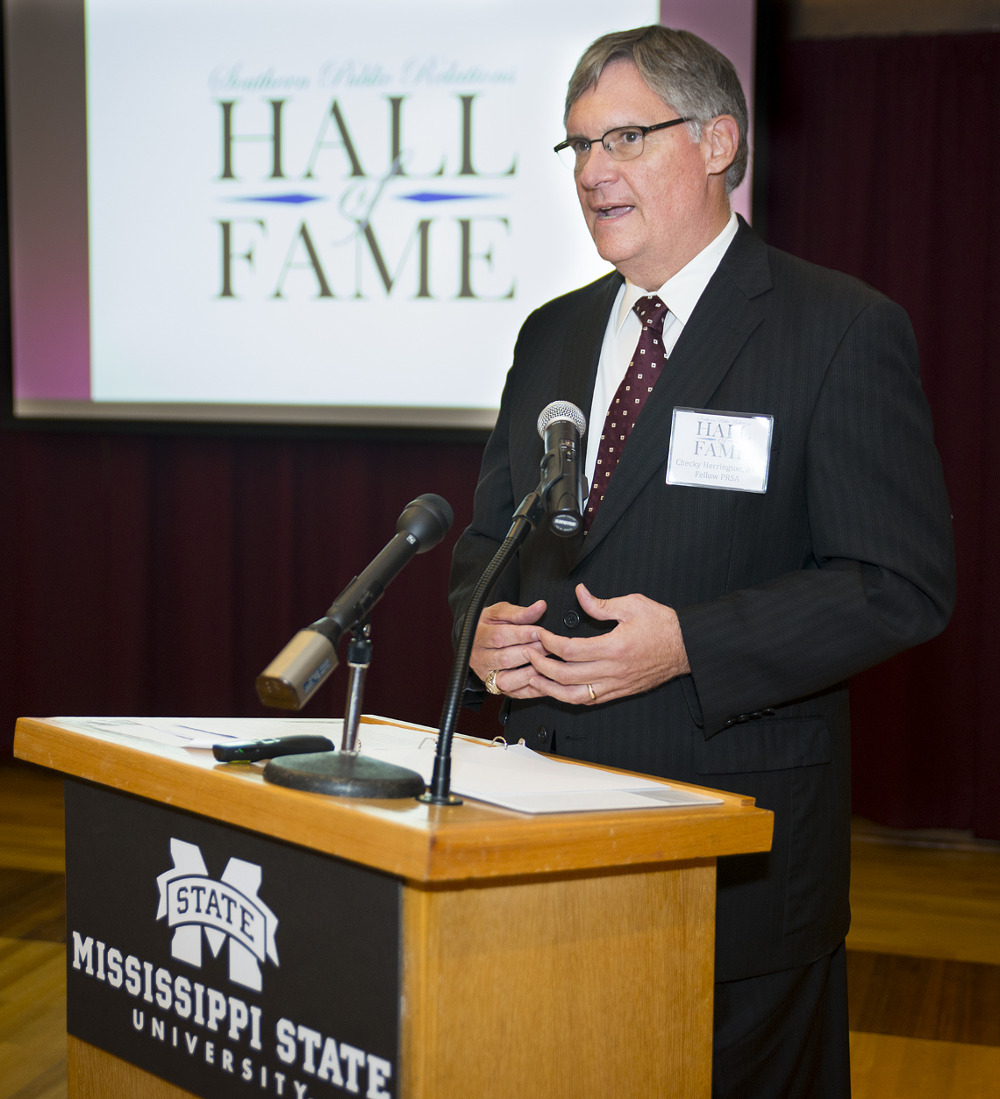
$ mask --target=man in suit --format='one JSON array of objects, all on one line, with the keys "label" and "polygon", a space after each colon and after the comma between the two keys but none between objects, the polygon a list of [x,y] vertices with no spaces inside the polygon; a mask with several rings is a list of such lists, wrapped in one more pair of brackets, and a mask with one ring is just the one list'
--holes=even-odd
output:
[{"label": "man in suit", "polygon": [[[566,756],[745,793],[776,814],[772,852],[721,860],[718,876],[714,1096],[843,1096],[849,1094],[844,940],[848,927],[850,776],[847,678],[940,630],[949,616],[955,587],[949,511],[909,322],[902,310],[865,285],[770,249],[730,209],[728,195],[745,171],[747,114],[738,78],[726,58],[691,34],[652,27],[603,37],[588,48],[570,81],[565,120],[578,197],[598,251],[617,271],[534,312],[520,332],[495,429],[485,451],[472,522],[455,549],[452,606],[460,619],[474,585],[509,529],[513,511],[539,481],[538,412],[554,400],[572,401],[589,413],[587,464],[591,493],[587,533],[566,540],[541,527],[531,534],[481,617],[470,662],[475,687],[505,696],[506,737]],[[669,309],[654,349],[665,356],[609,481],[599,475],[601,428],[644,324],[629,308],[653,294]],[[754,440],[753,462],[720,444],[735,437]]]}]

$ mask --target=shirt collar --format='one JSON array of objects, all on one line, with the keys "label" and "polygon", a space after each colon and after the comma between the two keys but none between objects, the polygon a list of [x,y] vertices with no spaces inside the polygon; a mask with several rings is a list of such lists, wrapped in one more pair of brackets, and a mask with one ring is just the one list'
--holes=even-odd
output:
[{"label": "shirt collar", "polygon": [[658,290],[649,291],[626,280],[618,307],[616,331],[620,332],[623,325],[630,315],[635,302],[654,293],[666,303],[671,313],[683,324],[687,323],[702,293],[715,272],[738,229],[738,218],[733,211],[726,225],[717,237],[677,273],[665,282]]}]

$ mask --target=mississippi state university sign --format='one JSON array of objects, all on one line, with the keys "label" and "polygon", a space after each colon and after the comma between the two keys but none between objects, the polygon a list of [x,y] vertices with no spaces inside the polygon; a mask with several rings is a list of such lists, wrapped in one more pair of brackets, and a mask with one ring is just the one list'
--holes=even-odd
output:
[{"label": "mississippi state university sign", "polygon": [[398,1095],[400,883],[386,875],[192,815],[82,782],[66,782],[68,1032],[206,1099],[267,1095],[309,1099],[346,1095],[385,1099]]}]

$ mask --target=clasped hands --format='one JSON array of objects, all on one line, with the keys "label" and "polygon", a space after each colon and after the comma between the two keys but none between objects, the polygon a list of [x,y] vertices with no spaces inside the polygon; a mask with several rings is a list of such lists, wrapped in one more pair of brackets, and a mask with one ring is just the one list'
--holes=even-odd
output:
[{"label": "clasped hands", "polygon": [[575,590],[581,608],[593,619],[618,623],[610,632],[593,637],[564,637],[537,625],[547,606],[542,599],[526,607],[504,602],[486,607],[479,620],[469,665],[484,682],[490,680],[496,692],[518,699],[549,697],[571,704],[591,705],[646,691],[690,670],[675,610],[637,593],[606,599],[595,598],[582,583]]}]

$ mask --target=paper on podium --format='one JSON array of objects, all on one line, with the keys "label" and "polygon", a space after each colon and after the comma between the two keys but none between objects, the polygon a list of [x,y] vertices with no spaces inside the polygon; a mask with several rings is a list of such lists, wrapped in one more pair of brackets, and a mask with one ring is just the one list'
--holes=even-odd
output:
[{"label": "paper on podium", "polygon": [[[491,742],[458,736],[452,741],[452,791],[462,796],[526,813],[704,806],[723,804],[720,798],[672,785],[666,781],[577,764],[533,751],[522,744],[506,745],[501,739]],[[336,719],[270,718],[54,718],[54,722],[82,732],[109,732],[152,743],[201,751],[231,740],[255,740],[310,732],[326,736],[337,745],[341,739],[342,721]],[[359,736],[360,754],[417,771],[430,784],[437,741],[437,730],[378,719],[363,719]]]},{"label": "paper on podium", "polygon": [[[456,794],[527,813],[721,804],[721,799],[672,786],[664,782],[580,765],[535,752],[523,745],[457,738],[452,743],[452,789]],[[405,749],[396,741],[381,748],[377,727],[363,730],[363,754],[384,759],[418,771],[430,782],[436,737],[430,733],[418,744]]]}]

